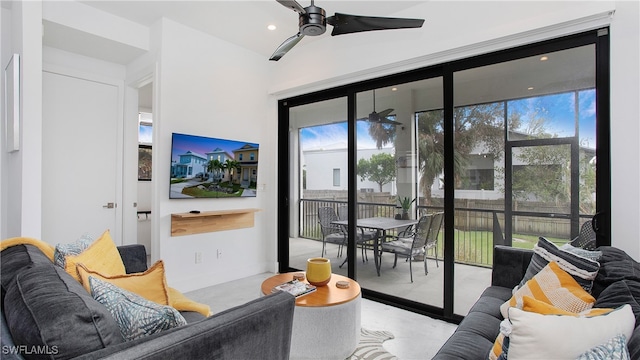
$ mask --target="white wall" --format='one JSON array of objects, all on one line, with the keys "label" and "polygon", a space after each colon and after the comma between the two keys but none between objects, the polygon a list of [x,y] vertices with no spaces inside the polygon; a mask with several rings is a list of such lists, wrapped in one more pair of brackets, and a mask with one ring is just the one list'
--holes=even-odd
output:
[{"label": "white wall", "polygon": [[[550,1],[546,2],[526,1],[430,1],[393,16],[425,17],[426,21],[423,29],[403,32],[374,32],[324,38],[307,44],[300,43],[276,64],[271,64],[274,80],[269,90],[280,99],[313,91],[471,56],[611,25],[611,78],[612,244],[626,251],[636,259],[640,259],[639,223],[640,213],[640,166],[639,161],[640,149],[637,140],[640,133],[638,100],[640,96],[638,71],[640,34],[639,4],[635,1]],[[376,56],[369,56],[371,44],[376,44],[376,48],[387,50],[376,52]]]},{"label": "white wall", "polygon": [[[40,2],[23,2],[17,1],[11,3],[10,11],[2,5],[2,70],[5,66],[13,53],[19,54],[21,59],[20,82],[21,101],[20,134],[20,151],[8,154],[2,141],[0,164],[2,168],[2,182],[0,195],[2,200],[2,226],[0,226],[0,234],[3,238],[16,236],[41,237],[41,206],[42,182],[40,166],[42,162],[41,128],[42,118],[42,69],[41,65],[42,53],[41,30],[42,7]],[[1,129],[3,140],[6,136],[4,124]],[[4,81],[4,70],[2,76]]]},{"label": "white wall", "polygon": [[[262,272],[275,270],[276,248],[275,234],[276,230],[275,206],[276,200],[275,164],[276,144],[276,102],[266,95],[268,80],[268,61],[254,53],[165,19],[161,24],[161,49],[159,59],[159,104],[154,105],[153,194],[157,202],[151,212],[155,212],[152,235],[152,247],[160,252],[152,255],[165,260],[168,283],[183,291],[244,277]],[[260,191],[256,198],[228,199],[168,199],[171,136],[173,132],[254,142],[259,144],[261,153],[258,177]],[[186,212],[196,209],[202,211],[236,209],[257,208],[263,210],[255,213],[256,221],[253,228],[175,237],[171,237],[170,218],[172,213]],[[202,252],[202,264],[195,264],[195,252]],[[217,257],[218,249],[223,254]]]},{"label": "white wall", "polygon": [[640,259],[640,146],[638,139],[640,135],[640,75],[639,71],[640,57],[640,3],[636,1],[618,1],[616,5],[616,13],[611,27],[611,146],[612,214],[611,218],[612,238],[612,245],[620,247],[636,259]]}]

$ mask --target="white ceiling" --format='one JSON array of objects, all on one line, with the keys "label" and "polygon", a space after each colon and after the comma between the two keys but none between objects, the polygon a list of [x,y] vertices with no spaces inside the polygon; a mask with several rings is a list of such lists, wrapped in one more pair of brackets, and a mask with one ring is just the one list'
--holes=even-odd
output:
[{"label": "white ceiling", "polygon": [[[283,41],[298,32],[298,14],[273,0],[259,0],[249,1],[241,0],[227,1],[217,0],[183,1],[151,0],[123,1],[86,0],[78,2],[148,27],[163,17],[170,19],[260,54],[268,58]],[[45,21],[44,26],[45,37],[43,41],[45,45],[88,56],[124,64],[139,54],[125,46],[109,45],[102,40],[86,34],[74,34],[74,29],[68,28]],[[374,16],[391,16],[425,1],[401,1],[357,0],[348,1],[320,0],[315,5],[324,8],[328,17],[337,12],[350,14]],[[330,36],[330,25],[327,32],[319,37],[306,37],[297,45],[295,50],[302,48],[305,44],[320,38]],[[302,0],[298,2],[304,7],[310,5],[310,0]],[[277,29],[273,31],[266,29],[269,24],[277,25]]]}]

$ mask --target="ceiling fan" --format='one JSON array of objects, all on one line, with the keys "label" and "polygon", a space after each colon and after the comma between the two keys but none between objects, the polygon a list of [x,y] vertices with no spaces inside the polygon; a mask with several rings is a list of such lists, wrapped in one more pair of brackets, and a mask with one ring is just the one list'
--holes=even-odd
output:
[{"label": "ceiling fan", "polygon": [[269,60],[277,61],[296,45],[305,35],[316,36],[324,34],[326,30],[326,24],[333,25],[332,36],[366,31],[411,28],[418,28],[423,25],[424,19],[395,18],[362,16],[337,13],[327,18],[324,9],[315,6],[313,0],[311,0],[311,5],[307,7],[302,7],[296,0],[275,0],[284,6],[291,9],[299,14],[299,32],[286,40],[278,47],[272,55]]},{"label": "ceiling fan", "polygon": [[384,124],[399,125],[404,125],[401,123],[388,118],[389,114],[395,109],[390,108],[383,110],[379,112],[376,112],[375,107],[375,89],[373,89],[373,112],[370,113],[366,119],[360,119],[365,120],[374,123]]}]

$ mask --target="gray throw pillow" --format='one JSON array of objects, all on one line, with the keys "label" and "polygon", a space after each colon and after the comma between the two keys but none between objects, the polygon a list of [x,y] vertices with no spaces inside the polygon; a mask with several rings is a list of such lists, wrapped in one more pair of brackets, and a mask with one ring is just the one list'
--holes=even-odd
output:
[{"label": "gray throw pillow", "polygon": [[18,273],[13,283],[8,287],[3,306],[8,326],[15,344],[46,353],[49,359],[68,359],[123,342],[117,323],[105,307],[93,299],[81,285],[62,269],[54,265],[49,261],[48,265],[28,267]]},{"label": "gray throw pillow", "polygon": [[539,241],[534,247],[533,251],[534,253],[528,267],[524,277],[521,281],[519,286],[522,287],[526,282],[532,278],[551,261],[557,262],[561,269],[570,274],[580,285],[586,291],[591,293],[593,282],[601,265],[596,261],[592,260],[561,249],[550,241],[543,237],[539,237]]}]

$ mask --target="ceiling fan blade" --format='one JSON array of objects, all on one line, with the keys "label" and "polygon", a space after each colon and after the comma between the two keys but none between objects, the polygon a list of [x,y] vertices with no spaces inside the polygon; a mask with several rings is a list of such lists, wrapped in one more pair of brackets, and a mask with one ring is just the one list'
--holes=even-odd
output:
[{"label": "ceiling fan blade", "polygon": [[408,28],[418,28],[423,26],[424,19],[397,18],[381,17],[375,17],[351,15],[347,14],[336,13],[335,15],[326,19],[327,23],[334,27],[331,34],[332,36],[360,32],[378,30],[384,30]]},{"label": "ceiling fan blade", "polygon": [[277,61],[296,45],[305,35],[298,33],[297,34],[287,39],[276,49],[272,55],[269,60]]},{"label": "ceiling fan blade", "polygon": [[389,119],[385,117],[384,118],[380,118],[379,123],[395,125],[403,125],[402,123]]},{"label": "ceiling fan blade", "polygon": [[370,113],[367,119],[359,119],[362,120],[366,120],[370,122],[375,123],[396,125],[404,125],[401,123],[387,118],[388,114],[392,112],[394,110],[392,109],[387,109],[379,113],[374,111]]},{"label": "ceiling fan blade", "polygon": [[300,14],[306,14],[306,12],[304,9],[297,1],[293,0],[276,0],[277,2],[286,7],[291,9],[296,12]]},{"label": "ceiling fan blade", "polygon": [[389,108],[379,112],[378,114],[381,118],[385,118],[390,115],[392,111],[393,112],[394,109]]}]

